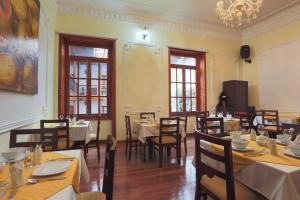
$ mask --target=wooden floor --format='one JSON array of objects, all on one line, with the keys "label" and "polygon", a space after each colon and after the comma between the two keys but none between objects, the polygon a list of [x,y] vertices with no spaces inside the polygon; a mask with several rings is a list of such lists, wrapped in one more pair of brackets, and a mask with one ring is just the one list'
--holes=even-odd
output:
[{"label": "wooden floor", "polygon": [[[171,158],[164,160],[163,167],[162,169],[158,168],[157,155],[155,160],[145,162],[141,161],[139,152],[137,159],[134,150],[131,162],[125,159],[125,143],[122,142],[118,143],[115,161],[114,195],[114,200],[190,200],[194,199],[195,183],[195,169],[192,164],[192,156],[194,153],[194,142],[193,137],[188,137],[187,143],[188,149],[188,154],[186,158],[182,147],[182,159],[181,166],[178,165],[175,158],[175,150],[172,150]],[[87,184],[81,181],[81,192],[90,191],[98,191],[102,184],[104,157],[105,145],[101,146],[101,161],[98,163],[95,149],[90,149],[87,158],[87,163],[91,178],[90,182]]]}]

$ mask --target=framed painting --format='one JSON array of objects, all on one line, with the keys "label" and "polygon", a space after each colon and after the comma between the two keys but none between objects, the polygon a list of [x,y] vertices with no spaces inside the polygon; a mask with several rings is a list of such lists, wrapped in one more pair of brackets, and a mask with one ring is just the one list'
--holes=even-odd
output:
[{"label": "framed painting", "polygon": [[38,45],[39,27],[40,5],[39,0],[0,0],[0,89],[29,94],[38,94]]}]

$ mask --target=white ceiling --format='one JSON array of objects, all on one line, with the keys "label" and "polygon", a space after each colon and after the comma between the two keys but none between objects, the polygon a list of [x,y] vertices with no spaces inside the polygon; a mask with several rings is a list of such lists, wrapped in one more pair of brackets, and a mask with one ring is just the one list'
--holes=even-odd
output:
[{"label": "white ceiling", "polygon": [[[196,25],[205,22],[216,24],[222,24],[215,12],[216,4],[218,0],[56,0],[57,3],[71,4],[88,7],[97,8],[101,9],[101,10],[117,12],[124,14],[128,14],[143,17],[148,17],[153,18],[159,20],[168,20],[180,22],[185,23],[192,23]],[[292,6],[300,2],[300,0],[264,0],[263,5],[256,21],[252,21],[250,25],[267,18],[278,13],[283,10]],[[245,28],[249,26],[249,24],[247,24],[241,28]]]}]

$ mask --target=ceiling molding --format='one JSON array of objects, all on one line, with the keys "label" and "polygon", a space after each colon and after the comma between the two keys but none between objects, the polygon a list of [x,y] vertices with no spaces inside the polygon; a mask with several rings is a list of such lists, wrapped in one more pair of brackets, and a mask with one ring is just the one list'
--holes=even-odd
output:
[{"label": "ceiling molding", "polygon": [[114,11],[109,11],[103,10],[99,8],[94,8],[86,6],[73,4],[69,4],[62,2],[57,2],[58,12],[62,13],[66,13],[75,15],[84,16],[94,17],[99,19],[106,20],[116,21],[133,24],[138,24],[144,26],[149,25],[153,28],[158,28],[178,31],[181,32],[185,32],[205,36],[230,39],[231,40],[241,40],[241,35],[240,31],[224,27],[223,25],[217,25],[212,23],[206,22],[201,22],[196,25],[192,24],[179,22],[163,19],[157,19],[149,17],[145,17],[134,15],[127,14]]},{"label": "ceiling molding", "polygon": [[242,39],[244,40],[248,40],[259,36],[263,34],[279,28],[287,25],[296,21],[300,21],[300,11],[299,13],[300,8],[300,4],[297,4],[273,15],[246,28],[242,30]]}]

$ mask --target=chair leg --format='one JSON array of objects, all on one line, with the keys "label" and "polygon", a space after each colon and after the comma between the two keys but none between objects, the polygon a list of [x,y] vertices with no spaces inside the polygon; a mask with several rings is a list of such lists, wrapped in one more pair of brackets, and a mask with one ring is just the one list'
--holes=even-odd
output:
[{"label": "chair leg", "polygon": [[149,159],[153,159],[153,142],[149,141],[148,143],[148,147]]},{"label": "chair leg", "polygon": [[178,143],[177,141],[176,149],[177,161],[180,166],[181,162],[181,141],[179,141]]},{"label": "chair leg", "polygon": [[97,153],[98,161],[100,161],[100,147],[98,141],[96,145],[97,149]]},{"label": "chair leg", "polygon": [[126,143],[125,152],[126,158],[127,158],[128,144],[128,139],[126,139]]},{"label": "chair leg", "polygon": [[159,149],[159,168],[162,168],[163,154],[163,148],[160,144]]},{"label": "chair leg", "polygon": [[169,146],[166,147],[167,151],[167,156],[170,157],[171,153],[171,147]]},{"label": "chair leg", "polygon": [[137,158],[138,146],[138,141],[136,141],[135,144],[135,150],[136,156]]},{"label": "chair leg", "polygon": [[187,141],[185,136],[184,140],[185,154],[186,156],[187,154]]},{"label": "chair leg", "polygon": [[86,161],[87,155],[87,148],[88,148],[86,144],[84,144],[84,157]]},{"label": "chair leg", "polygon": [[132,141],[129,141],[129,160],[131,160],[131,151],[132,147],[131,149],[132,145]]},{"label": "chair leg", "polygon": [[142,144],[143,152],[143,161],[146,162],[146,144]]}]

